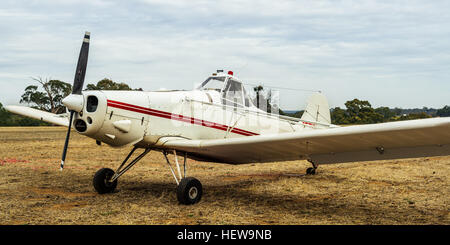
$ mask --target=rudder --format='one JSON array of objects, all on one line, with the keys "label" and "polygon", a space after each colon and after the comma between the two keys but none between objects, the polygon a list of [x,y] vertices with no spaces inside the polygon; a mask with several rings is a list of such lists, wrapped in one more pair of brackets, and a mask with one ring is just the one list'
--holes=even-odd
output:
[{"label": "rudder", "polygon": [[330,110],[329,107],[328,102],[325,96],[321,93],[315,93],[308,99],[306,108],[301,118],[301,120],[302,120],[321,123],[327,124],[331,124]]}]

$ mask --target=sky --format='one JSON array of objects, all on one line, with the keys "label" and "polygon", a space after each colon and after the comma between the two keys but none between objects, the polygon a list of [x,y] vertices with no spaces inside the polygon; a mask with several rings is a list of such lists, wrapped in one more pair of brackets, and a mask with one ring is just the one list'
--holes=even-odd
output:
[{"label": "sky", "polygon": [[[84,31],[92,32],[85,85],[107,78],[149,91],[161,89],[191,89],[218,69],[230,70],[246,83],[278,87],[321,91],[328,98],[330,107],[344,107],[344,103],[355,98],[369,101],[373,107],[382,106],[408,108],[441,108],[450,103],[450,0],[417,1],[413,0],[403,1],[285,1],[261,0],[257,1],[159,0],[117,1],[89,0],[39,1],[2,0],[0,4],[0,101],[3,105],[17,104],[26,87],[34,83],[31,77],[61,80],[72,84]],[[287,110],[303,109],[311,92],[280,89],[280,108]]]}]

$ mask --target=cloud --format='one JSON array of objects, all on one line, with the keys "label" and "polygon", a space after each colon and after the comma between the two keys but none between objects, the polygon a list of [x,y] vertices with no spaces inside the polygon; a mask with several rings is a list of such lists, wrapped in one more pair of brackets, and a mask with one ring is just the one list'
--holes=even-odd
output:
[{"label": "cloud", "polygon": [[[149,90],[156,90],[161,87],[189,89],[217,69],[232,69],[245,81],[277,86],[321,90],[330,98],[332,106],[343,106],[346,100],[356,97],[369,100],[374,106],[429,107],[441,107],[448,103],[449,79],[448,65],[450,61],[450,16],[446,13],[450,6],[449,1],[213,1],[85,1],[5,1],[0,8],[0,29],[3,35],[0,50],[0,85],[7,88],[0,92],[0,99],[3,104],[17,103],[25,87],[30,83],[29,76],[45,76],[72,82],[82,36],[86,29],[92,32],[91,47],[86,80],[89,84],[106,77]],[[281,108],[296,109],[303,106],[308,95],[290,91],[281,91]]]}]

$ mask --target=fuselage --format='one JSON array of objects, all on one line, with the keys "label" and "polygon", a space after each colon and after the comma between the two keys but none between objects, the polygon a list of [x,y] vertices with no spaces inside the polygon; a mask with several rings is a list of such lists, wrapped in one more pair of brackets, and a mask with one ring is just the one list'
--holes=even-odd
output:
[{"label": "fuselage", "polygon": [[158,144],[159,139],[163,137],[179,137],[189,139],[214,139],[238,137],[246,137],[267,134],[277,134],[312,129],[312,125],[281,118],[276,114],[267,113],[253,106],[245,107],[232,106],[220,103],[220,94],[214,91],[191,90],[193,91],[157,91],[153,92],[133,91],[83,91],[84,105],[82,112],[77,114],[74,120],[75,128],[79,133],[113,146],[122,146],[130,144],[137,144],[144,147]]}]

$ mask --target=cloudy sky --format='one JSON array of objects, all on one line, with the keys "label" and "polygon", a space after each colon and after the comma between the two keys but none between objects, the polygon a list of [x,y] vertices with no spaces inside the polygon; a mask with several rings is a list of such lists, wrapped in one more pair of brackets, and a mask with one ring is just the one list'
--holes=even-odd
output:
[{"label": "cloudy sky", "polygon": [[[17,104],[26,86],[32,83],[31,77],[57,79],[72,83],[80,46],[85,31],[91,31],[90,55],[85,83],[95,83],[105,77],[147,90],[170,89],[190,89],[217,69],[233,70],[238,77],[248,83],[300,89],[321,90],[329,99],[330,107],[343,106],[346,101],[355,98],[369,100],[374,107],[383,106],[409,108],[425,106],[439,108],[450,103],[450,1],[413,1],[265,1],[151,0],[129,1],[108,1],[98,0],[34,1],[2,0],[0,4],[0,102],[4,104]],[[300,91],[280,90],[281,107],[285,109],[301,109],[310,93]]]}]

